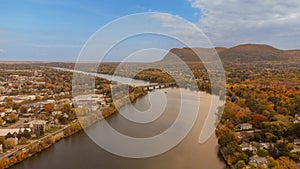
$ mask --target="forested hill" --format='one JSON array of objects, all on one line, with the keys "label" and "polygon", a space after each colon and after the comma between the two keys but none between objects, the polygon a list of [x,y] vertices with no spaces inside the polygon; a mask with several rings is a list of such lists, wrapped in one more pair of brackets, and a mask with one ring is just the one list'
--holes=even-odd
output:
[{"label": "forested hill", "polygon": [[[275,62],[281,61],[295,63],[300,61],[300,50],[283,50],[277,49],[271,46],[266,45],[254,44],[243,44],[245,45],[240,45],[230,48],[219,47],[215,48],[220,57],[223,62],[234,62],[238,63],[259,62],[268,62],[277,61]],[[171,61],[172,59],[171,55],[174,54],[176,55],[184,61],[189,62],[199,61],[199,59],[195,52],[200,55],[211,55],[215,50],[207,48],[173,48],[163,59],[162,61]]]}]

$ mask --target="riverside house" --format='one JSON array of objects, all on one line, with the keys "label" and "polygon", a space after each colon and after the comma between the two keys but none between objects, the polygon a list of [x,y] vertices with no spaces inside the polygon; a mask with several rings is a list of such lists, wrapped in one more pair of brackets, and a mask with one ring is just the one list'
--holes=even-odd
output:
[{"label": "riverside house", "polygon": [[36,133],[34,132],[41,130],[44,132],[49,129],[50,126],[48,121],[42,120],[34,120],[32,121],[31,121],[25,124],[25,128],[26,127],[30,128],[32,133]]},{"label": "riverside house", "polygon": [[253,166],[255,167],[266,167],[264,168],[268,167],[267,159],[265,157],[253,156],[254,157],[250,157],[250,159],[249,164],[255,165]]},{"label": "riverside house", "polygon": [[252,124],[248,123],[243,123],[236,125],[236,130],[249,130],[253,129],[253,128]]}]

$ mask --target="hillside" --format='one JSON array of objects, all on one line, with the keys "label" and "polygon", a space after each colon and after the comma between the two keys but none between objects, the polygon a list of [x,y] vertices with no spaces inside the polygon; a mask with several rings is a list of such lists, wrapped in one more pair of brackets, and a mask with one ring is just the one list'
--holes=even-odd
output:
[{"label": "hillside", "polygon": [[189,62],[199,61],[199,59],[195,52],[200,55],[212,55],[216,51],[219,55],[223,63],[224,62],[249,63],[250,62],[274,62],[272,61],[299,62],[300,60],[300,50],[283,50],[277,49],[271,46],[266,45],[250,44],[243,44],[245,45],[240,45],[230,48],[217,47],[216,50],[207,48],[177,48],[171,49],[169,53],[164,57],[162,61],[168,61],[172,60],[171,54],[175,54],[184,61]]}]

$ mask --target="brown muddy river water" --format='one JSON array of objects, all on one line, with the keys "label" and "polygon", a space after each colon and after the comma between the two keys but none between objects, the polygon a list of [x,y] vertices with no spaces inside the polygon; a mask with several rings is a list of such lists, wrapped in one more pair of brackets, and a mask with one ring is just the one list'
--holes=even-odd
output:
[{"label": "brown muddy river water", "polygon": [[[133,159],[120,157],[112,154],[102,149],[89,138],[85,132],[80,132],[74,135],[64,139],[54,145],[48,149],[12,167],[14,169],[223,169],[225,166],[218,156],[218,151],[217,140],[215,136],[211,136],[209,140],[203,144],[198,143],[198,139],[210,105],[210,94],[200,93],[200,110],[195,125],[185,139],[173,149],[163,154],[154,157],[142,159]],[[168,101],[167,102],[164,113],[158,119],[151,123],[145,124],[140,124],[129,121],[119,114],[116,114],[106,119],[113,128],[126,135],[140,138],[154,136],[166,130],[173,123],[177,116],[181,100],[178,95],[180,89],[170,88],[159,91],[152,92],[151,99],[156,104],[160,104],[162,98],[160,93],[164,93]],[[145,110],[150,107],[149,96],[145,96],[140,98],[134,103],[134,107],[139,110]],[[98,132],[98,128],[102,126],[103,121],[99,121],[88,129],[89,133]],[[189,95],[189,99],[193,99],[198,93],[182,89]],[[131,111],[129,106],[127,105],[121,108],[125,111]]]}]

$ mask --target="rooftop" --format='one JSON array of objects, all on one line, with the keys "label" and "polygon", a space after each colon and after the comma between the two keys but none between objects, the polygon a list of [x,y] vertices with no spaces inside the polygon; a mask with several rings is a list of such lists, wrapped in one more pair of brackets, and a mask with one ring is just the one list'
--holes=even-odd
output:
[{"label": "rooftop", "polygon": [[14,128],[12,129],[0,129],[0,137],[4,137],[9,133],[13,134],[14,133],[19,133],[20,129],[22,133],[23,132],[25,131],[23,130],[27,129],[29,131],[31,130],[29,128]]}]

